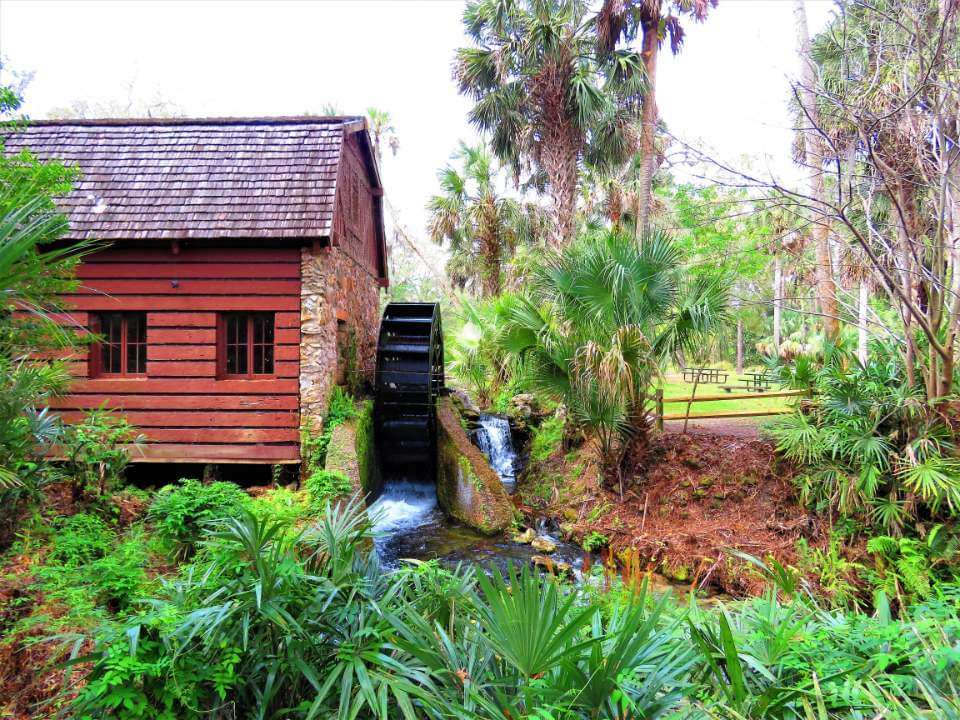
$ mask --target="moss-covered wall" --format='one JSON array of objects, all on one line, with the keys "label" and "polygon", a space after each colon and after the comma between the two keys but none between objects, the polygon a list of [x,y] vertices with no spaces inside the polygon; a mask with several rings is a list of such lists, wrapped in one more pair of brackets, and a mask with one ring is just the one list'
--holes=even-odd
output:
[{"label": "moss-covered wall", "polygon": [[437,495],[440,506],[449,515],[468,526],[486,534],[495,534],[508,528],[513,520],[513,507],[498,475],[491,467],[479,449],[471,443],[461,424],[459,415],[448,398],[442,398],[438,406],[438,448]]},{"label": "moss-covered wall", "polygon": [[351,486],[351,495],[361,492],[362,488],[356,443],[356,424],[354,420],[348,420],[334,427],[328,444],[324,470],[341,472],[349,479]]},{"label": "moss-covered wall", "polygon": [[355,438],[355,449],[358,466],[360,487],[362,488],[368,499],[376,498],[382,490],[383,483],[376,451],[373,416],[373,403],[370,399],[362,404],[356,423]]}]

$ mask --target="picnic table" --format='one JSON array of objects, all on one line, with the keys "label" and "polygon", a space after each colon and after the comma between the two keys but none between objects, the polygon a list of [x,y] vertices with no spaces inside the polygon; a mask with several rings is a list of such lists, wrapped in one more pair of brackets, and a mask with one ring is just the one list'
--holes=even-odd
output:
[{"label": "picnic table", "polygon": [[761,392],[770,388],[775,379],[769,372],[745,372],[743,377],[738,380],[744,382],[748,391]]},{"label": "picnic table", "polygon": [[735,390],[740,390],[759,393],[769,389],[777,380],[776,376],[769,372],[745,372],[743,377],[737,378],[738,385],[721,385],[721,389],[728,393]]},{"label": "picnic table", "polygon": [[728,374],[721,369],[715,368],[683,368],[683,378],[684,382],[691,383],[697,382],[697,378],[699,373],[699,382],[708,383],[715,383],[717,384],[727,382]]}]

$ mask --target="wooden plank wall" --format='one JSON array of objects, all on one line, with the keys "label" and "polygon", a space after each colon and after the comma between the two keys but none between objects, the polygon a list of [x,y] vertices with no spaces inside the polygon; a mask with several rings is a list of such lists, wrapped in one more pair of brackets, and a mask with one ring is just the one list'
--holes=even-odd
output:
[{"label": "wooden plank wall", "polygon": [[[69,422],[80,418],[83,410],[104,405],[125,409],[129,420],[140,429],[149,441],[140,460],[194,462],[294,462],[299,460],[300,253],[298,248],[256,249],[232,248],[182,248],[177,255],[169,248],[113,248],[88,257],[77,271],[83,287],[69,298],[75,321],[87,326],[90,312],[143,311],[147,314],[147,378],[88,377],[88,355],[74,363],[75,381],[71,395],[53,404]],[[216,311],[245,311],[275,311],[275,375],[264,379],[216,379]]]},{"label": "wooden plank wall", "polygon": [[[334,236],[341,249],[361,265],[373,278],[377,278],[379,273],[379,252],[373,191],[355,134],[349,138],[344,144],[336,195],[334,218]],[[353,212],[351,206],[354,199],[351,195],[350,182],[356,182],[358,191],[356,199],[358,203],[357,211]]]}]

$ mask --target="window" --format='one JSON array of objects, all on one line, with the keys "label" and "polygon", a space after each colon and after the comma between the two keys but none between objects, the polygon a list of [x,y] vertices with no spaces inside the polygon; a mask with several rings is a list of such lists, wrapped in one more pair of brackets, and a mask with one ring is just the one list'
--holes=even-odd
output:
[{"label": "window", "polygon": [[123,313],[102,313],[93,316],[93,331],[100,336],[100,341],[91,350],[91,376],[116,375],[120,376],[141,375],[146,374],[146,314],[138,312],[127,312]]},{"label": "window", "polygon": [[274,371],[274,313],[229,313],[221,315],[219,325],[219,349],[218,358],[219,374],[224,377],[249,377],[257,375],[271,375]]}]

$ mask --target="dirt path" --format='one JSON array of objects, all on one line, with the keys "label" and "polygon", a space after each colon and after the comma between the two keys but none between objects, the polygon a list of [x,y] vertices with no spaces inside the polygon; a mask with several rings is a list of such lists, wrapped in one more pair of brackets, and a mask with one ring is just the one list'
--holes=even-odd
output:
[{"label": "dirt path", "polygon": [[[704,435],[725,435],[752,440],[760,439],[760,418],[741,418],[737,419],[723,418],[722,419],[690,420],[687,430],[689,434]],[[664,423],[665,432],[676,433],[681,433],[683,429],[683,420],[671,420]]]}]

